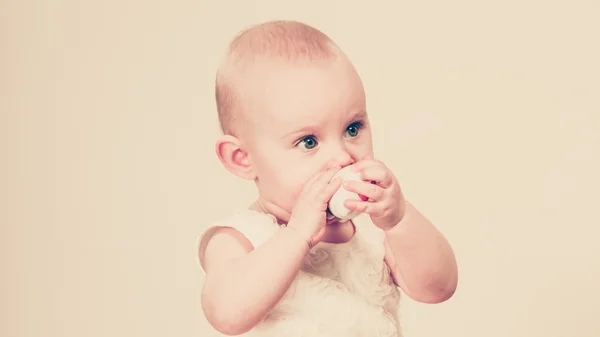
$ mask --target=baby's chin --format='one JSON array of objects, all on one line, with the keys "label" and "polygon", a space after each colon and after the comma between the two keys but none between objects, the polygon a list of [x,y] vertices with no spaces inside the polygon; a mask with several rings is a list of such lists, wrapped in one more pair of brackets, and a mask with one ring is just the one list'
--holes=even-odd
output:
[{"label": "baby's chin", "polygon": [[337,225],[344,222],[346,222],[349,220],[343,221],[341,221],[341,219],[335,216],[334,216],[328,209],[326,213],[327,215],[326,225]]}]

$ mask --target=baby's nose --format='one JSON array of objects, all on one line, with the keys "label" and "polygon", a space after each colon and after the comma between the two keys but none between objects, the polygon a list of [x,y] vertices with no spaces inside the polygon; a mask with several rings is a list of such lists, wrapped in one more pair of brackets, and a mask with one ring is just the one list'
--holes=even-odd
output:
[{"label": "baby's nose", "polygon": [[342,167],[345,167],[354,163],[352,156],[346,152],[344,153],[339,155],[334,158],[332,158],[328,164],[328,168],[333,166],[338,165]]}]

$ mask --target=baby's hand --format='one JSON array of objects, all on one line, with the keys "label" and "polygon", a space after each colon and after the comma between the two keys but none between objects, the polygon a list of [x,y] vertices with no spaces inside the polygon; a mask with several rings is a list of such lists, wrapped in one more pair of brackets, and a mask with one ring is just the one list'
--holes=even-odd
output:
[{"label": "baby's hand", "polygon": [[365,156],[361,161],[354,165],[355,172],[359,172],[363,181],[359,182],[355,181],[347,181],[344,185],[346,190],[366,196],[368,201],[360,200],[346,200],[345,205],[349,210],[369,214],[371,219],[376,226],[384,230],[388,230],[394,227],[401,221],[404,216],[406,206],[406,202],[398,182],[395,176],[386,165],[370,156]]},{"label": "baby's hand", "polygon": [[323,172],[318,173],[309,180],[305,185],[292,210],[288,226],[290,228],[297,231],[308,243],[311,248],[321,241],[325,233],[326,225],[326,212],[329,200],[341,185],[341,178],[332,179],[335,174],[342,168],[338,165]]}]

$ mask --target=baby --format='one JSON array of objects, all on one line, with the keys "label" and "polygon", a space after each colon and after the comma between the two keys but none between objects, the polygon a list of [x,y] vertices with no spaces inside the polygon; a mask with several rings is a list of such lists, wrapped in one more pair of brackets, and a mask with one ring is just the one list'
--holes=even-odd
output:
[{"label": "baby", "polygon": [[[216,101],[223,135],[216,143],[216,154],[223,165],[233,174],[256,183],[258,199],[247,208],[238,210],[207,227],[198,240],[198,260],[205,274],[201,303],[207,321],[224,335],[340,337],[365,336],[402,336],[398,316],[400,291],[418,302],[441,303],[453,295],[457,282],[457,266],[452,249],[444,237],[404,196],[395,175],[373,155],[372,139],[362,82],[351,62],[333,41],[317,29],[295,21],[272,21],[248,28],[233,40],[216,75]],[[328,202],[340,188],[358,194],[362,198],[350,198],[342,205],[359,215],[349,220],[328,216]],[[348,166],[360,176],[361,181],[343,181],[335,173]]]}]

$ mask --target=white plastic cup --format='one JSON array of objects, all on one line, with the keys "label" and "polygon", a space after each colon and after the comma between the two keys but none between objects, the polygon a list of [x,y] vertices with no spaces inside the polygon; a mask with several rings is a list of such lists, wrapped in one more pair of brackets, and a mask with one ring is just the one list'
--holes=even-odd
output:
[{"label": "white plastic cup", "polygon": [[342,180],[342,183],[330,200],[328,206],[328,219],[337,218],[341,223],[352,219],[360,214],[360,212],[356,212],[349,209],[344,206],[344,202],[349,199],[354,200],[367,200],[367,198],[356,193],[346,190],[343,186],[344,181],[362,181],[359,173],[353,171],[353,166],[351,165],[343,168],[336,173],[332,179],[332,180],[339,176]]}]

